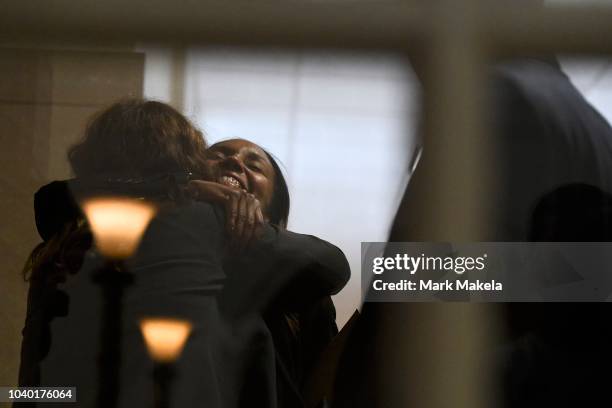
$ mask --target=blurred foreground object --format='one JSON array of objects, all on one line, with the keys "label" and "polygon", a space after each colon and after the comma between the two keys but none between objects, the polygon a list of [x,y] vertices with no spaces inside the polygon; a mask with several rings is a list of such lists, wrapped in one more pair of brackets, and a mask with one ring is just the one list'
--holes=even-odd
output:
[{"label": "blurred foreground object", "polygon": [[118,379],[120,372],[121,354],[119,346],[122,339],[122,301],[125,288],[133,282],[133,276],[124,270],[123,260],[127,259],[135,252],[148,225],[156,212],[154,206],[142,200],[120,197],[94,197],[83,200],[81,205],[89,223],[98,250],[110,262],[97,273],[96,281],[102,286],[104,301],[104,306],[101,334],[101,346],[99,362],[99,396],[98,400],[100,407],[112,407],[116,405],[119,391]]},{"label": "blurred foreground object", "polygon": [[192,324],[186,320],[166,318],[147,318],[140,321],[140,328],[144,338],[149,354],[155,363],[154,372],[154,386],[155,406],[158,408],[170,407],[170,387],[172,379],[174,375],[174,363],[180,355],[191,332],[192,328]]},{"label": "blurred foreground object", "polygon": [[149,354],[154,361],[160,363],[170,363],[176,360],[180,355],[192,329],[192,325],[189,321],[177,319],[163,318],[149,318],[140,320],[140,328],[144,338]]},{"label": "blurred foreground object", "polygon": [[153,205],[142,200],[127,198],[90,198],[83,201],[82,207],[90,225],[96,245],[102,255],[110,259],[125,259],[131,256],[136,250],[149,223],[154,216],[156,211]]}]

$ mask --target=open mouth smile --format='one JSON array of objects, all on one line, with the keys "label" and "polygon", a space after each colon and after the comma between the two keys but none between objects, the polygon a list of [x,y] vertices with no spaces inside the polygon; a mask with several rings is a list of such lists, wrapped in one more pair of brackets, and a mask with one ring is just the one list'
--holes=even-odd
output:
[{"label": "open mouth smile", "polygon": [[218,182],[229,187],[237,189],[241,189],[245,191],[247,191],[247,190],[241,181],[237,178],[233,176],[229,175],[225,175],[220,177],[219,176]]}]

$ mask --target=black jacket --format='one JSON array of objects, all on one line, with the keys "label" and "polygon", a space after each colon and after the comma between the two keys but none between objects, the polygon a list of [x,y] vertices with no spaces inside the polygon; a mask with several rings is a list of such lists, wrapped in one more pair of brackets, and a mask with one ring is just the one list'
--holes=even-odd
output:
[{"label": "black jacket", "polygon": [[[314,237],[267,227],[258,245],[241,257],[233,257],[225,251],[222,212],[208,203],[188,202],[164,209],[151,223],[135,256],[128,261],[126,268],[135,278],[124,297],[120,406],[152,406],[152,364],[146,353],[136,321],[143,316],[176,316],[193,321],[194,329],[177,365],[177,376],[174,384],[172,406],[236,407],[241,406],[277,406],[275,352],[271,334],[263,319],[263,313],[280,294],[288,295],[287,290],[300,289],[294,296],[308,301],[337,293],[349,278],[348,264],[340,249]],[[103,262],[95,251],[87,251],[81,269],[64,283],[52,287],[32,281],[22,348],[20,385],[77,385],[79,406],[94,406],[97,389],[96,355],[99,349],[100,289],[92,279]],[[50,225],[62,225],[38,213],[36,222],[43,237],[49,237]],[[63,299],[61,308],[52,299]]]},{"label": "black jacket", "polygon": [[[523,59],[496,66],[491,72],[489,92],[493,123],[492,135],[498,147],[495,174],[500,176],[496,204],[493,209],[495,224],[487,241],[608,241],[612,235],[612,130],[607,122],[584,98],[554,60]],[[497,406],[519,407],[564,406],[596,406],[609,401],[606,373],[612,363],[611,307],[609,303],[525,303],[527,304],[487,305],[498,312],[500,326],[506,335],[494,350],[482,350],[483,363],[496,361],[498,370],[489,376],[499,387],[493,395]],[[348,343],[337,384],[335,407],[395,407],[420,391],[410,387],[420,368],[395,358],[399,348],[411,348],[411,342],[397,332],[421,335],[419,306],[413,304],[369,303],[364,306],[359,324]],[[418,215],[401,211],[415,198],[408,185],[391,231],[389,241],[412,241],[410,224],[418,222]],[[438,307],[447,307],[451,314],[457,306],[449,303]],[[413,177],[421,177],[418,166]]]}]

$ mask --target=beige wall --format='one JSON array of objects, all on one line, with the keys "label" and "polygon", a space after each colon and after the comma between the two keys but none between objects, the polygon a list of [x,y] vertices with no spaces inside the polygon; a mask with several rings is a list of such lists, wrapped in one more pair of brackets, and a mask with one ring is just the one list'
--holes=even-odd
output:
[{"label": "beige wall", "polygon": [[21,277],[21,269],[27,256],[39,239],[35,229],[33,214],[33,194],[43,184],[54,179],[67,178],[70,174],[66,159],[66,149],[80,137],[87,119],[92,113],[120,98],[128,96],[141,96],[143,87],[144,55],[135,52],[54,50],[18,49],[0,48],[0,173],[0,386],[16,385],[19,360],[21,333],[25,317],[27,285]]}]

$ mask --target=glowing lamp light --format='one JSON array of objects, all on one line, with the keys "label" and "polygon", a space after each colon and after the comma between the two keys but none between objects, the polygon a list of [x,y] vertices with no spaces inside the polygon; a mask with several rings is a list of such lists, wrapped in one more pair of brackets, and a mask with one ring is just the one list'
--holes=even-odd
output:
[{"label": "glowing lamp light", "polygon": [[192,329],[192,325],[189,321],[177,319],[163,318],[149,318],[140,320],[140,328],[144,338],[149,354],[154,361],[160,363],[170,363],[176,360],[180,355],[183,349],[187,339]]},{"label": "glowing lamp light", "polygon": [[101,254],[108,258],[115,259],[124,259],[129,257],[135,252],[148,225],[155,214],[156,210],[152,204],[142,200],[127,198],[92,198],[84,201],[81,206],[87,218],[97,247]]}]

